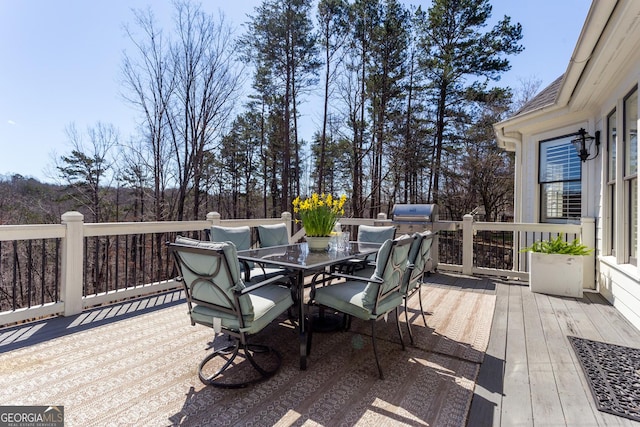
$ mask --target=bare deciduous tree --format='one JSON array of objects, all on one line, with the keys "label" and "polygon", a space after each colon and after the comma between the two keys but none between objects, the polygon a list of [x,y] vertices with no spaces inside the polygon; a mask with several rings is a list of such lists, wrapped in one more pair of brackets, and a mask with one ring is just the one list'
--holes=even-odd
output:
[{"label": "bare deciduous tree", "polygon": [[149,9],[145,11],[134,11],[135,22],[141,34],[137,34],[131,29],[126,29],[128,35],[133,44],[135,53],[124,53],[123,74],[124,98],[141,112],[141,121],[139,125],[140,138],[143,142],[145,153],[141,153],[151,166],[153,195],[153,207],[154,219],[158,221],[170,218],[166,201],[166,191],[171,154],[171,148],[166,138],[169,119],[169,104],[176,85],[171,64],[167,62],[168,50],[162,31],[157,29],[153,12]]},{"label": "bare deciduous tree", "polygon": [[107,206],[105,205],[107,192],[114,178],[112,168],[116,160],[114,156],[119,137],[118,132],[114,126],[98,122],[94,127],[89,127],[86,134],[87,140],[76,128],[72,123],[65,129],[71,146],[71,152],[63,155],[58,160],[56,167],[60,181],[69,188],[68,196],[91,212],[92,222],[108,221],[110,216],[104,212]]}]

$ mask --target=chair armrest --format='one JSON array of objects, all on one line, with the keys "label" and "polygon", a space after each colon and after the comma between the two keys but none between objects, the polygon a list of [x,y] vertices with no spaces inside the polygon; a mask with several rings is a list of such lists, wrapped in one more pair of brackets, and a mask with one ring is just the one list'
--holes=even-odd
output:
[{"label": "chair armrest", "polygon": [[281,281],[287,277],[284,275],[278,275],[247,287],[240,291],[233,291],[239,295],[242,295],[250,292],[261,287],[271,284],[275,282]]},{"label": "chair armrest", "polygon": [[323,275],[322,282],[324,283],[332,280],[333,279],[342,279],[354,281],[369,282],[382,283],[385,281],[380,278],[370,278],[366,277],[347,274],[334,272],[322,272],[315,275],[312,282],[313,284],[317,283],[317,277]]},{"label": "chair armrest", "polygon": [[359,276],[340,273],[335,273],[331,275],[335,278],[343,278],[346,280],[358,281],[365,282],[384,283],[384,280],[381,278],[370,278]]},{"label": "chair armrest", "polygon": [[244,272],[244,279],[247,283],[248,282],[251,280],[250,275],[251,269],[249,266],[249,265],[248,261],[244,260],[239,260],[242,265],[243,269],[244,269],[243,274]]}]

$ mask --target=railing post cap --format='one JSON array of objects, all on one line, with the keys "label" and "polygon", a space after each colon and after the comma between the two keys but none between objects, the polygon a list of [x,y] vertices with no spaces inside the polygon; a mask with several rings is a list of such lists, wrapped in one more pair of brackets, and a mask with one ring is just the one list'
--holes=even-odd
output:
[{"label": "railing post cap", "polygon": [[463,220],[468,221],[473,220],[473,215],[470,214],[466,214],[463,216]]},{"label": "railing post cap", "polygon": [[380,220],[386,220],[387,218],[387,217],[386,213],[378,213],[377,215],[377,219]]},{"label": "railing post cap", "polygon": [[283,213],[282,211],[281,218],[284,220],[290,220],[292,218],[292,214],[290,212],[286,211],[284,211]]},{"label": "railing post cap", "polygon": [[221,214],[217,212],[208,212],[206,216],[207,220],[215,219],[219,219],[221,218]]},{"label": "railing post cap", "polygon": [[83,221],[84,217],[85,216],[81,213],[76,211],[68,211],[61,215],[61,218],[62,222],[79,222]]}]

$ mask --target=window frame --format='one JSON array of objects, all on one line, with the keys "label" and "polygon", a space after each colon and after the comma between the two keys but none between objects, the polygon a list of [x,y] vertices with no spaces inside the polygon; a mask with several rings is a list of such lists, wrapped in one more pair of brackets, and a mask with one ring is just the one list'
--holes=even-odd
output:
[{"label": "window frame", "polygon": [[606,184],[608,201],[607,206],[607,213],[608,219],[607,223],[608,231],[607,254],[614,256],[616,255],[617,236],[616,231],[617,221],[616,217],[617,213],[617,197],[616,193],[617,171],[617,143],[618,135],[617,131],[618,127],[617,120],[617,108],[614,108],[607,116],[607,153],[606,176]]},{"label": "window frame", "polygon": [[[582,165],[580,159],[577,155],[571,141],[575,136],[575,134],[567,134],[539,141],[538,154],[538,175],[539,197],[539,218],[541,223],[572,223],[579,222],[582,215]],[[579,188],[578,197],[579,214],[576,216],[548,216],[549,209],[544,201],[548,191],[546,191],[547,185],[561,184],[563,201],[567,196],[566,189],[566,184],[575,185]],[[569,173],[570,175],[575,167],[579,175],[575,177],[559,179],[549,179],[543,176],[543,167],[548,163],[548,159],[545,157],[549,152],[543,148],[548,144],[554,144],[567,150],[567,159],[569,162]],[[571,211],[571,206],[565,210]],[[564,213],[565,208],[561,208]]]},{"label": "window frame", "polygon": [[[623,108],[622,122],[623,128],[621,170],[623,190],[623,205],[625,219],[624,230],[624,262],[637,266],[638,218],[638,191],[637,154],[638,100],[638,87],[637,85],[625,95],[622,102]],[[635,106],[631,106],[635,113],[635,117],[628,117],[629,112],[628,103],[635,95]],[[631,154],[635,154],[635,169],[631,171],[630,166]],[[635,130],[629,129],[629,123],[635,123]]]}]

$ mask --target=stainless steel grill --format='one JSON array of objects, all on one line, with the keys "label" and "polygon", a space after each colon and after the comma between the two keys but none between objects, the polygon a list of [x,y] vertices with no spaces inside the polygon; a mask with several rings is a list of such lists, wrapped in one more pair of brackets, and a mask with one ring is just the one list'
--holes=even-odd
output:
[{"label": "stainless steel grill", "polygon": [[395,204],[392,210],[392,223],[396,228],[396,235],[401,234],[417,232],[422,232],[428,230],[433,231],[433,222],[437,220],[438,210],[436,204]]},{"label": "stainless steel grill", "polygon": [[[438,220],[438,207],[434,204],[395,204],[392,210],[392,218],[391,222],[396,228],[396,236],[404,234],[411,234],[415,232],[423,232],[428,230],[433,232],[433,223]],[[431,272],[435,270],[434,259],[437,259],[437,255],[438,247],[437,243],[432,246],[431,253],[431,257],[426,263],[426,271]]]}]

